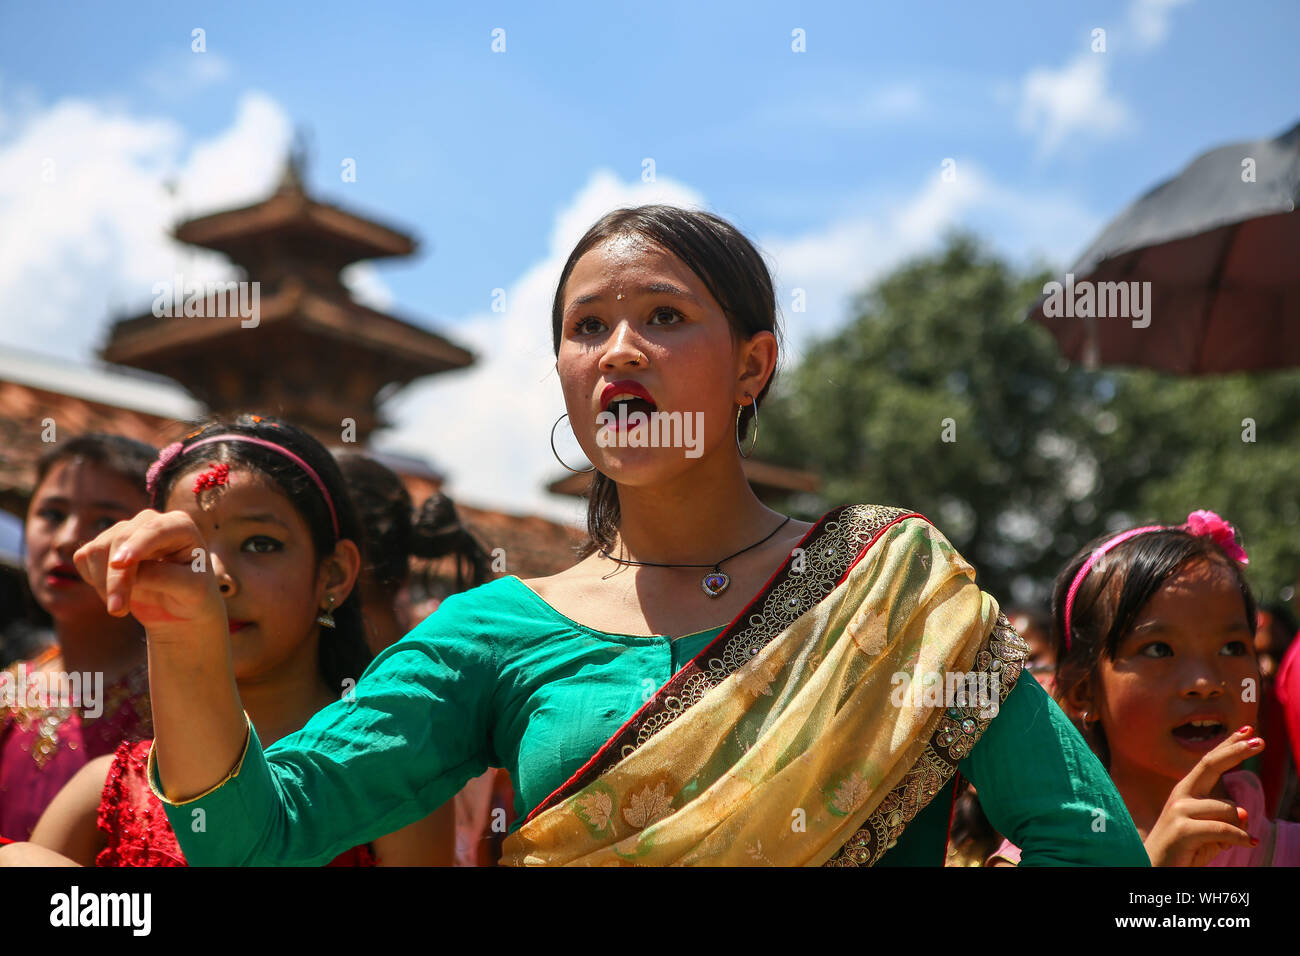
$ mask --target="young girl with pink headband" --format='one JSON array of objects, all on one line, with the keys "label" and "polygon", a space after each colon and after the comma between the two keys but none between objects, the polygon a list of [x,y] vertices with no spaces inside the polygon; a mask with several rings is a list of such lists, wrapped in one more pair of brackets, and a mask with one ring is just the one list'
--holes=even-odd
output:
[{"label": "young girl with pink headband", "polygon": [[[1256,733],[1260,676],[1253,643],[1257,608],[1241,569],[1249,562],[1232,526],[1211,511],[1194,511],[1181,526],[1149,525],[1093,540],[1069,562],[1058,577],[1053,597],[1053,623],[1067,649],[1057,671],[1057,699],[1076,720],[1120,792],[1154,866],[1292,866],[1300,864],[1300,824],[1267,819],[1261,783],[1252,772],[1233,769],[1265,748]],[[989,863],[1018,863],[1019,851],[1006,841]]]},{"label": "young girl with pink headband", "polygon": [[[339,467],[327,449],[305,431],[269,417],[242,415],[231,421],[217,420],[164,449],[147,473],[146,483],[153,508],[188,515],[199,535],[193,545],[182,549],[169,573],[197,577],[201,568],[225,608],[232,679],[250,727],[273,741],[292,734],[334,701],[347,698],[370,661],[356,581],[361,567],[362,528]],[[178,836],[147,780],[151,739],[129,742],[85,766],[59,791],[31,833],[30,841],[0,849],[0,866],[83,864],[104,867],[189,866]],[[344,867],[450,864],[452,844],[450,809],[336,849],[321,864]],[[175,607],[160,604],[158,614],[169,614]],[[188,701],[175,702],[182,716]]]}]

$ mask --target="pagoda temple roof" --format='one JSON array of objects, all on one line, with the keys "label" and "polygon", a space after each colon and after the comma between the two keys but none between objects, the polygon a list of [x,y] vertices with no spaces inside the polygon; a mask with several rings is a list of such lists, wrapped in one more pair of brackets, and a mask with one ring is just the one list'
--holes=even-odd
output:
[{"label": "pagoda temple roof", "polygon": [[273,294],[260,297],[258,326],[245,329],[238,316],[217,319],[217,298],[208,298],[203,307],[207,317],[154,316],[152,312],[114,322],[101,356],[109,362],[133,366],[185,381],[176,374],[175,364],[192,360],[196,354],[206,354],[218,358],[227,347],[237,355],[255,338],[267,345],[277,332],[291,333],[298,348],[335,344],[341,357],[360,350],[382,356],[395,374],[392,380],[405,379],[466,367],[474,362],[472,353],[432,331],[361,304],[344,295],[323,294],[291,280]]},{"label": "pagoda temple roof", "polygon": [[407,255],[415,251],[417,244],[413,237],[396,229],[310,197],[297,187],[282,188],[264,200],[249,206],[222,211],[182,222],[173,229],[173,236],[180,241],[219,251],[240,263],[255,258],[270,242],[309,249],[314,258],[331,261],[339,267],[359,260]]}]

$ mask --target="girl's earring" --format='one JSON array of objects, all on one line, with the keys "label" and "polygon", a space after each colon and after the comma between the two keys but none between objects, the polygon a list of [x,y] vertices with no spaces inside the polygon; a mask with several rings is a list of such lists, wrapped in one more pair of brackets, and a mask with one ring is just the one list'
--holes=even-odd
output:
[{"label": "girl's earring", "polygon": [[332,593],[328,598],[329,608],[320,612],[316,618],[316,622],[325,627],[333,629],[337,626],[332,614],[336,600]]},{"label": "girl's earring", "polygon": [[[753,409],[754,432],[749,451],[745,452],[741,446],[740,423],[740,419],[743,409],[747,406],[739,406],[737,410],[736,425],[736,439],[738,451],[742,458],[748,459],[752,454],[757,441],[758,433],[758,418],[757,403],[751,399],[751,405]],[[747,392],[746,397],[750,397]]]},{"label": "girl's earring", "polygon": [[552,451],[554,456],[559,463],[568,470],[576,474],[585,474],[594,472],[596,469],[594,465],[586,469],[579,470],[567,465],[560,456],[555,446],[554,435],[556,428],[563,419],[569,416],[567,412],[558,418],[552,427],[550,438]]}]

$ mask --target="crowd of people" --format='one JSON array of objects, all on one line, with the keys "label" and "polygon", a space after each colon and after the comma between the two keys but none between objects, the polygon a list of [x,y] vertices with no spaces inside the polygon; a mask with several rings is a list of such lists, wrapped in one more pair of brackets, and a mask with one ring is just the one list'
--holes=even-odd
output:
[{"label": "crowd of people", "polygon": [[[1300,750],[1300,665],[1294,613],[1285,605],[1258,607],[1242,570],[1249,560],[1235,528],[1216,513],[1194,509],[1181,524],[1140,526],[1091,540],[1059,572],[1049,610],[1002,609],[925,515],[880,505],[844,505],[806,523],[761,505],[743,477],[744,439],[775,373],[777,342],[771,279],[756,250],[730,223],[705,213],[658,206],[611,212],[572,251],[556,292],[553,321],[557,366],[575,434],[597,470],[589,502],[590,542],[571,570],[546,578],[493,577],[482,547],[440,494],[415,507],[397,475],[362,454],[333,455],[304,429],[263,414],[212,420],[161,451],[119,436],[89,435],[59,443],[40,461],[26,521],[26,574],[32,600],[53,621],[49,644],[4,663],[9,687],[40,688],[83,674],[80,701],[14,699],[0,714],[0,865],[468,865],[586,863],[1276,866],[1300,864],[1296,768]],[[705,408],[704,456],[598,440],[584,423],[622,401],[650,411]],[[988,677],[997,692],[995,714],[958,699],[928,708],[891,704],[889,676],[936,670]],[[450,561],[456,592],[431,614],[413,615],[406,587],[412,556]],[[195,807],[206,811],[206,828],[188,825]]]},{"label": "crowd of people", "polygon": [[[73,565],[73,553],[97,533],[147,508],[146,475],[159,450],[122,436],[90,433],[57,445],[39,461],[25,527],[25,572],[32,600],[52,621],[48,644],[28,659],[13,660],[7,644],[0,659],[15,689],[37,687],[37,675],[46,675],[45,691],[0,710],[0,839],[28,845],[23,860],[103,866],[185,866],[184,855],[143,775],[152,735],[144,629],[134,617],[114,618]],[[313,459],[336,483],[348,534],[364,555],[353,589],[331,616],[328,640],[322,641],[313,621],[285,620],[279,609],[292,595],[285,585],[301,584],[314,556],[308,548],[278,569],[252,568],[239,597],[239,612],[260,625],[236,652],[235,672],[242,699],[268,742],[297,728],[351,680],[354,684],[375,654],[399,639],[410,628],[409,576],[412,558],[446,561],[451,581],[463,588],[485,582],[490,573],[486,554],[445,495],[434,494],[416,511],[402,480],[382,463],[359,453],[340,455],[331,470],[329,452],[316,445]],[[457,797],[418,823],[340,855],[331,865],[488,865],[495,862],[505,829],[490,826],[494,811],[514,820],[505,773],[492,770],[471,781]],[[264,479],[258,495],[239,505],[282,513],[300,479],[291,460],[273,458],[241,464]],[[64,674],[104,674],[92,718],[90,703],[48,700]],[[248,555],[275,553],[274,536],[246,536],[229,550]],[[294,509],[318,540],[331,533],[309,509]],[[258,416],[246,420],[293,433],[303,446],[315,444],[302,431]],[[222,511],[213,511],[214,534]],[[88,683],[77,688],[95,695]]]}]

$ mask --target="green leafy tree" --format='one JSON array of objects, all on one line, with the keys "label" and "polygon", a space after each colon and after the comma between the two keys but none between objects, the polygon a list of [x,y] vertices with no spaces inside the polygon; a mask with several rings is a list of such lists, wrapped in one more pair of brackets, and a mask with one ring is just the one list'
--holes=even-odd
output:
[{"label": "green leafy tree", "polygon": [[1236,526],[1251,560],[1246,574],[1262,603],[1292,597],[1300,568],[1300,374],[1291,371],[1194,378],[1182,378],[1144,370],[1121,370],[1106,374],[1115,387],[1112,429],[1098,439],[1097,454],[1105,464],[1098,493],[1118,513],[1112,522],[1124,518],[1179,523],[1193,510],[1206,509],[1217,512]]},{"label": "green leafy tree", "polygon": [[[1267,596],[1292,583],[1300,563],[1300,498],[1294,478],[1300,446],[1300,375],[1185,380],[1143,371],[1088,371],[1064,361],[1047,330],[1022,318],[1050,275],[1019,273],[966,234],[951,234],[937,252],[905,263],[856,298],[846,326],[811,345],[798,367],[787,370],[763,411],[763,457],[820,473],[824,486],[818,498],[786,501],[791,510],[810,518],[832,503],[859,501],[905,506],[929,516],[978,570],[981,585],[1005,601],[1046,603],[1056,572],[1079,547],[1098,533],[1138,522],[1180,522],[1191,509],[1214,509],[1242,530],[1251,553],[1254,584]],[[1257,422],[1256,442],[1241,441],[1244,417]]]}]

